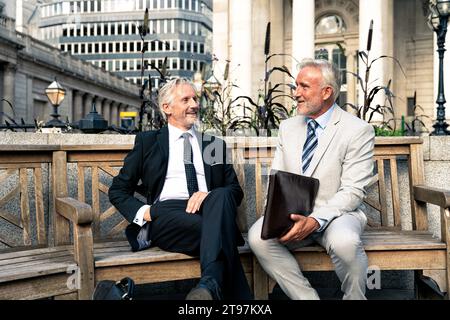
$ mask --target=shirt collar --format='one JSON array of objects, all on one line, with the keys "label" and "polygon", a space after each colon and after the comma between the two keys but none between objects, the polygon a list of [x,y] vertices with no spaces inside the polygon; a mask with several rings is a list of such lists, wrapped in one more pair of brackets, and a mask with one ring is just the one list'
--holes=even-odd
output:
[{"label": "shirt collar", "polygon": [[183,133],[188,132],[190,133],[192,137],[195,137],[194,125],[189,130],[185,131],[178,128],[170,124],[168,124],[169,136],[169,141],[172,142],[173,142],[179,139]]},{"label": "shirt collar", "polygon": [[[337,105],[334,103],[326,112],[315,119],[321,129],[323,130],[325,129],[327,124],[331,118],[333,112]],[[307,121],[311,118],[307,117],[306,116],[306,121]]]}]

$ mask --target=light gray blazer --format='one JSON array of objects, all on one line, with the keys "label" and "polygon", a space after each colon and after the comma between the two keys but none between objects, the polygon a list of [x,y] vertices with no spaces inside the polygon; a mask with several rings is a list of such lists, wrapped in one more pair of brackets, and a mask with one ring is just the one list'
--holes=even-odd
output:
[{"label": "light gray blazer", "polygon": [[[320,185],[313,212],[310,216],[321,219],[325,222],[324,229],[333,219],[345,214],[352,214],[360,220],[362,226],[366,225],[367,219],[362,209],[362,203],[366,193],[366,189],[373,175],[373,169],[374,131],[371,125],[336,106],[324,131],[318,139],[318,143],[309,167],[312,177],[319,179]],[[296,116],[283,121],[280,126],[276,151],[272,165],[273,169],[281,170],[294,173],[301,174],[301,157],[306,136],[306,122],[304,116]]]}]

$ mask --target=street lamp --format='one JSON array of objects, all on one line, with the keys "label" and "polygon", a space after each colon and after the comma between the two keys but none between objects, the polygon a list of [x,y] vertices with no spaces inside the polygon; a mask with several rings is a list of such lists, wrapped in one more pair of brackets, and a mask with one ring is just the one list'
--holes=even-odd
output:
[{"label": "street lamp", "polygon": [[445,109],[444,105],[446,101],[444,94],[443,64],[445,48],[445,37],[446,37],[448,21],[450,16],[450,0],[430,0],[429,5],[428,25],[432,31],[436,32],[439,58],[438,94],[436,102],[438,106],[437,109],[437,117],[436,122],[433,126],[435,130],[429,135],[450,135],[450,131],[447,130],[448,125],[445,121]]},{"label": "street lamp", "polygon": [[65,127],[65,123],[58,119],[60,116],[57,109],[64,99],[65,95],[65,90],[57,81],[55,76],[55,80],[50,84],[45,91],[46,95],[53,107],[53,114],[49,115],[54,118],[46,123],[46,126],[51,127]]}]

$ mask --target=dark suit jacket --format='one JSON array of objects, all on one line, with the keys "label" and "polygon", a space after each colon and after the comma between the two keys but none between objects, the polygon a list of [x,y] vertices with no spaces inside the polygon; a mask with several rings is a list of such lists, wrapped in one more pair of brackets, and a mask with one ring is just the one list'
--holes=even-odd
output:
[{"label": "dark suit jacket", "polygon": [[[162,190],[167,172],[169,151],[169,136],[168,127],[166,126],[159,130],[137,133],[134,147],[125,158],[123,167],[113,181],[109,191],[109,200],[127,220],[132,223],[137,211],[145,204],[152,204],[158,197]],[[197,137],[202,150],[206,183],[209,191],[220,187],[229,188],[233,195],[238,207],[243,197],[243,192],[240,186],[231,162],[226,160],[226,145],[223,140],[209,135],[198,133]],[[133,196],[138,189],[142,190],[147,199],[147,203],[141,201]],[[138,182],[142,180],[142,185],[138,188]]]}]

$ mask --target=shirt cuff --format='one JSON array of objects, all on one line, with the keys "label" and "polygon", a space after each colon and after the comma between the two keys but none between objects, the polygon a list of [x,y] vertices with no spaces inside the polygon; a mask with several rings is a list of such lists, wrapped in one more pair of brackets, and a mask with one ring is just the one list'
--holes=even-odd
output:
[{"label": "shirt cuff", "polygon": [[141,227],[148,221],[146,221],[144,220],[144,216],[147,209],[151,207],[150,205],[143,205],[138,211],[136,214],[134,219],[133,222]]},{"label": "shirt cuff", "polygon": [[324,227],[326,223],[326,220],[324,219],[313,217],[311,218],[315,219],[318,222],[320,226],[319,227],[315,232],[319,232],[323,231]]}]

